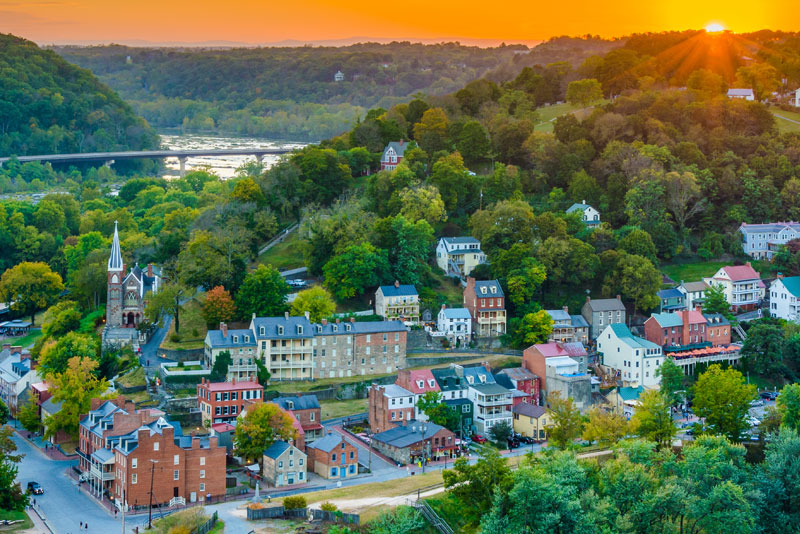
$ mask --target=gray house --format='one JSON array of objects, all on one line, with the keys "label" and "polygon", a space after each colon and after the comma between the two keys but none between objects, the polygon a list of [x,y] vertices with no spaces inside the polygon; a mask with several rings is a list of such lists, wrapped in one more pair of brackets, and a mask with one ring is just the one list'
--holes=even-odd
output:
[{"label": "gray house", "polygon": [[296,447],[286,441],[278,440],[265,450],[263,456],[263,479],[270,485],[276,487],[305,483],[307,479],[307,456]]},{"label": "gray house", "polygon": [[626,324],[626,310],[619,294],[615,299],[598,299],[592,300],[588,295],[586,301],[581,310],[581,314],[590,327],[590,338],[594,341],[608,325],[618,323]]}]

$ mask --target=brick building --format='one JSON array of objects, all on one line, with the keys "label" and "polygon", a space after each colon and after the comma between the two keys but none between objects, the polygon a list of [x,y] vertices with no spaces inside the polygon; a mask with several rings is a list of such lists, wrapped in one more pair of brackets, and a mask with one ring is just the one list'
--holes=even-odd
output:
[{"label": "brick building", "polygon": [[373,384],[368,393],[368,417],[370,428],[373,433],[378,433],[394,427],[406,421],[413,420],[415,411],[414,394],[406,389],[395,384],[385,385],[379,385]]},{"label": "brick building", "polygon": [[291,413],[299,422],[303,430],[305,443],[310,443],[324,435],[324,429],[321,423],[321,408],[316,395],[301,395],[278,397],[272,401],[285,410]]},{"label": "brick building", "polygon": [[204,501],[207,495],[216,496],[225,494],[225,448],[218,446],[216,437],[183,436],[179,425],[152,415],[150,411],[133,412],[133,405],[121,397],[112,401],[93,400],[92,409],[80,422],[79,466],[92,491],[99,496],[106,494],[117,503],[118,508],[148,505],[152,485],[152,504],[165,504],[176,498],[183,499],[187,502]]},{"label": "brick building", "polygon": [[[430,392],[440,393],[440,388],[430,369],[422,369],[414,370],[406,369],[398,372],[398,377],[395,384],[409,391],[414,394],[413,402],[415,406],[422,396]],[[414,418],[418,420],[427,420],[427,417],[420,411],[416,409]]]},{"label": "brick building", "polygon": [[306,446],[306,452],[308,459],[309,467],[313,466],[313,471],[325,479],[341,479],[353,477],[358,474],[358,451],[354,446],[342,438],[339,434],[330,433]]},{"label": "brick building", "polygon": [[468,276],[463,295],[464,307],[468,309],[472,318],[473,324],[472,330],[474,335],[480,337],[491,337],[506,334],[506,313],[504,305],[505,300],[503,292],[498,280],[484,281],[478,281]]},{"label": "brick building", "polygon": [[394,372],[406,366],[406,351],[407,329],[401,321],[356,322],[352,317],[350,321],[329,322],[324,319],[318,324],[314,324],[314,377],[319,378],[348,377],[352,376]]},{"label": "brick building", "polygon": [[[531,404],[537,405],[540,395],[540,378],[528,369],[524,367],[517,367],[502,369],[495,377],[496,381],[505,387],[522,392],[529,396]],[[504,382],[507,378],[508,383]]]},{"label": "brick building", "polygon": [[234,379],[229,382],[210,382],[202,378],[201,383],[197,385],[198,408],[200,409],[203,423],[229,423],[235,421],[239,414],[245,410],[246,405],[263,402],[263,386],[259,385],[255,378],[238,381]]},{"label": "brick building", "polygon": [[402,464],[407,464],[425,459],[426,461],[446,456],[452,456],[457,449],[455,434],[446,428],[430,422],[409,421],[406,425],[396,427],[372,436],[372,444],[375,449],[393,460]]},{"label": "brick building", "polygon": [[649,341],[665,348],[674,348],[705,344],[709,343],[713,346],[730,345],[730,323],[720,314],[704,315],[699,307],[695,310],[684,310],[673,313],[656,313],[646,320],[644,326],[645,338]]}]

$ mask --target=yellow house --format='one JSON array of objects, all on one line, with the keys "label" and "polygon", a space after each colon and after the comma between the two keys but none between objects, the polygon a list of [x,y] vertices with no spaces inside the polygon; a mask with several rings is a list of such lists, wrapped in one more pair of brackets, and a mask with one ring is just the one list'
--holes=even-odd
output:
[{"label": "yellow house", "polygon": [[531,404],[523,402],[513,407],[513,429],[516,433],[539,440],[544,440],[547,438],[545,426],[547,425],[547,412],[545,407],[541,406],[535,406]]}]

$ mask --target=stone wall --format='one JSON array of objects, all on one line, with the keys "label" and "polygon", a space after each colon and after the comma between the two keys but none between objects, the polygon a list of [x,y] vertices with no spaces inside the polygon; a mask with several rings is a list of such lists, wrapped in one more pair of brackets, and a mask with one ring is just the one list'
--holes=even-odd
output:
[{"label": "stone wall", "polygon": [[181,350],[158,348],[158,355],[163,358],[177,362],[182,361],[202,360],[204,355],[204,348]]},{"label": "stone wall", "polygon": [[270,400],[280,396],[307,395],[314,394],[320,401],[327,400],[346,400],[360,398],[367,398],[369,387],[374,383],[382,385],[393,384],[397,378],[397,374],[378,378],[366,378],[362,381],[338,384],[334,386],[317,390],[307,390],[295,392],[289,391],[265,391],[265,399]]},{"label": "stone wall", "polygon": [[[482,353],[478,352],[472,353],[461,353],[457,352],[442,356],[430,355],[421,355],[409,354],[407,358],[407,365],[409,368],[416,367],[428,367],[452,363],[458,363],[471,360],[476,360],[484,356],[491,356],[499,353]],[[515,357],[520,357],[520,366],[522,363],[521,355],[510,353],[505,355]]]}]

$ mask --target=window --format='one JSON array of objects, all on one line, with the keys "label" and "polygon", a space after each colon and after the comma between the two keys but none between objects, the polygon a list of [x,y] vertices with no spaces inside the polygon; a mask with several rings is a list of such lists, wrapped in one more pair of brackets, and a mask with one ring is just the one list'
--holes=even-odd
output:
[{"label": "window", "polygon": [[173,464],[175,465],[179,465],[179,462],[180,458],[178,454],[175,454],[173,458]]},{"label": "window", "polygon": [[173,480],[177,481],[178,479],[179,481],[179,470],[174,470],[173,473]]},{"label": "window", "polygon": [[205,465],[205,457],[200,457],[200,465]]},{"label": "window", "polygon": [[400,334],[398,333],[400,332],[396,333],[395,334],[395,341],[399,341]]},{"label": "window", "polygon": [[333,453],[332,456],[332,461],[335,462],[336,462],[336,453]]},{"label": "window", "polygon": [[131,483],[133,484],[137,484],[138,478],[137,474],[135,472],[131,477]]},{"label": "window", "polygon": [[283,461],[279,461],[278,464],[278,468],[283,468]]},{"label": "window", "polygon": [[289,467],[293,467],[294,466],[294,462],[291,458],[289,461]]},{"label": "window", "polygon": [[153,445],[153,449],[154,451],[158,451],[159,449],[159,442],[154,442]]},{"label": "window", "polygon": [[199,487],[199,491],[202,492],[206,492],[205,483],[200,483]]},{"label": "window", "polygon": [[131,467],[132,469],[136,469],[138,465],[138,460],[137,458],[133,458],[131,461]]},{"label": "window", "polygon": [[315,419],[315,414],[314,412],[310,412],[310,421],[314,421]]},{"label": "window", "polygon": [[331,470],[331,476],[336,478],[338,471],[336,467],[332,467]]},{"label": "window", "polygon": [[354,451],[350,451],[349,456],[350,459],[354,459]]},{"label": "window", "polygon": [[283,335],[284,331],[284,330],[283,326],[279,325],[277,329],[278,331],[278,335]]},{"label": "window", "polygon": [[298,474],[298,478],[299,480],[303,480],[304,476],[304,474],[301,470]]},{"label": "window", "polygon": [[264,334],[265,336],[265,329],[262,325],[259,329],[259,334],[263,336]]},{"label": "window", "polygon": [[205,477],[205,470],[200,470],[199,473],[199,478],[204,479]]}]

